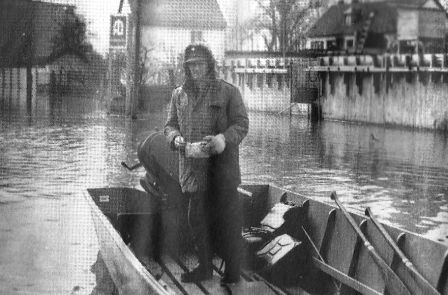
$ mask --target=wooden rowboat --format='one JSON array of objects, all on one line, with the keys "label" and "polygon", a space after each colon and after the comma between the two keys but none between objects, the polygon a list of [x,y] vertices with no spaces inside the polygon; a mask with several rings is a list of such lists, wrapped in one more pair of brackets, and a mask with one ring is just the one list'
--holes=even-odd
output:
[{"label": "wooden rowboat", "polygon": [[[170,163],[175,163],[164,148],[165,156],[151,157],[152,153],[139,156],[148,173],[142,184],[146,191],[127,188],[107,188],[89,189],[85,196],[90,207],[100,246],[100,252],[111,278],[120,294],[334,294],[355,294],[378,295],[396,290],[384,275],[384,269],[372,259],[372,248],[407,289],[404,294],[437,294],[448,295],[448,247],[442,244],[425,238],[419,235],[390,226],[382,225],[430,287],[424,287],[407,268],[406,261],[401,260],[369,217],[353,213],[349,213],[369,242],[364,242],[350,223],[342,210],[336,207],[272,185],[256,184],[242,184],[239,190],[244,212],[244,229],[257,227],[274,205],[287,200],[289,204],[295,204],[304,208],[307,222],[306,233],[311,241],[302,241],[313,246],[309,253],[309,263],[305,265],[285,263],[285,267],[255,268],[245,259],[241,284],[221,287],[219,279],[221,273],[219,256],[215,260],[214,279],[196,284],[185,284],[180,282],[180,275],[191,267],[191,255],[183,249],[184,242],[182,225],[185,221],[179,212],[179,189],[176,185],[176,173],[170,170]],[[153,135],[146,143],[153,147],[157,145],[163,146],[160,135]],[[143,265],[139,259],[143,249],[152,258]],[[246,253],[247,258],[254,253]],[[285,277],[294,278],[285,281]],[[289,262],[296,260],[288,258]]]}]

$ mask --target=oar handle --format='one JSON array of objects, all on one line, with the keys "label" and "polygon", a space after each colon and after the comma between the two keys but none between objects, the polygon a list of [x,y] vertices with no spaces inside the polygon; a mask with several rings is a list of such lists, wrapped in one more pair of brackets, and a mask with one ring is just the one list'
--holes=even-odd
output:
[{"label": "oar handle", "polygon": [[365,215],[369,217],[373,223],[377,228],[391,247],[400,258],[414,279],[419,285],[425,293],[423,294],[434,295],[440,295],[440,293],[421,275],[411,262],[401,250],[396,243],[383,226],[373,215],[370,208],[368,206],[365,210]]},{"label": "oar handle", "polygon": [[403,262],[407,267],[413,267],[412,263],[408,260],[404,253],[401,251],[392,238],[387,232],[384,228],[376,219],[373,215],[370,208],[368,206],[365,210],[365,215],[369,217],[373,223],[378,229],[383,236],[389,244],[398,255]]},{"label": "oar handle", "polygon": [[140,162],[130,167],[124,162],[121,162],[121,165],[125,168],[130,171],[134,170],[144,165],[141,163]]},{"label": "oar handle", "polygon": [[339,200],[336,194],[336,192],[332,192],[330,196],[332,200],[334,200],[347,220],[360,238],[361,238],[369,253],[372,258],[379,268],[383,277],[386,287],[389,291],[390,294],[403,295],[412,295],[407,288],[401,280],[378,254],[361,230],[358,225]]}]

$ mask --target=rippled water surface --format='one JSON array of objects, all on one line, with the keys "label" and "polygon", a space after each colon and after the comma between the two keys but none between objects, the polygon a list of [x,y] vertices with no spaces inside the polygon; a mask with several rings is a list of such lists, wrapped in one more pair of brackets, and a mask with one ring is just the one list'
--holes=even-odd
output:
[{"label": "rippled water surface", "polygon": [[[102,101],[91,98],[67,97],[52,102],[47,97],[39,97],[28,107],[21,101],[0,101],[0,286],[10,293],[69,294],[74,291],[88,294],[95,283],[89,269],[96,256],[97,245],[88,220],[88,214],[80,196],[87,187],[110,186],[123,186],[138,187],[138,179],[144,172],[128,173],[119,164],[124,160],[131,164],[137,162],[136,147],[152,128],[162,126],[165,116],[164,112],[147,115],[133,121],[120,116],[105,114]],[[329,192],[335,190],[348,207],[361,212],[367,205],[382,220],[448,244],[448,140],[446,135],[432,132],[337,122],[323,122],[318,125],[311,125],[306,118],[281,116],[258,113],[250,113],[250,133],[242,144],[240,159],[244,181],[261,183],[269,182],[329,203]]]}]

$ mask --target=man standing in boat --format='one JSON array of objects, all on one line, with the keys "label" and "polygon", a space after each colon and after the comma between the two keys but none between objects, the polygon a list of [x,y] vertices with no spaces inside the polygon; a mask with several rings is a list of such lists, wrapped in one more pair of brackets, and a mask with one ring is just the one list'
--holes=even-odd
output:
[{"label": "man standing in boat", "polygon": [[199,265],[191,271],[183,274],[181,278],[183,282],[196,282],[212,278],[212,256],[215,249],[210,245],[219,245],[221,255],[225,263],[223,283],[237,283],[240,279],[242,213],[238,197],[237,188],[241,181],[239,162],[239,145],[248,132],[249,119],[240,92],[235,86],[216,78],[214,57],[209,49],[203,45],[190,45],[185,49],[184,60],[185,79],[184,84],[173,91],[167,120],[164,131],[172,148],[179,151],[179,179],[182,190],[189,203],[188,220],[195,236],[198,255]]}]

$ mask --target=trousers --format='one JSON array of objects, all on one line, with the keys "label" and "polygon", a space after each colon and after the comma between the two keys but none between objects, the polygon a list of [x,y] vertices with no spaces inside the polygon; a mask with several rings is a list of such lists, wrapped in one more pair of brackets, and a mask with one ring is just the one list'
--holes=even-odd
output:
[{"label": "trousers", "polygon": [[225,277],[232,279],[239,278],[240,274],[242,254],[242,240],[241,231],[243,218],[241,205],[236,187],[222,189],[212,189],[208,191],[192,193],[187,193],[189,199],[189,220],[197,246],[200,264],[211,265],[211,261],[213,253],[217,254],[225,261],[225,268],[224,273]]}]

